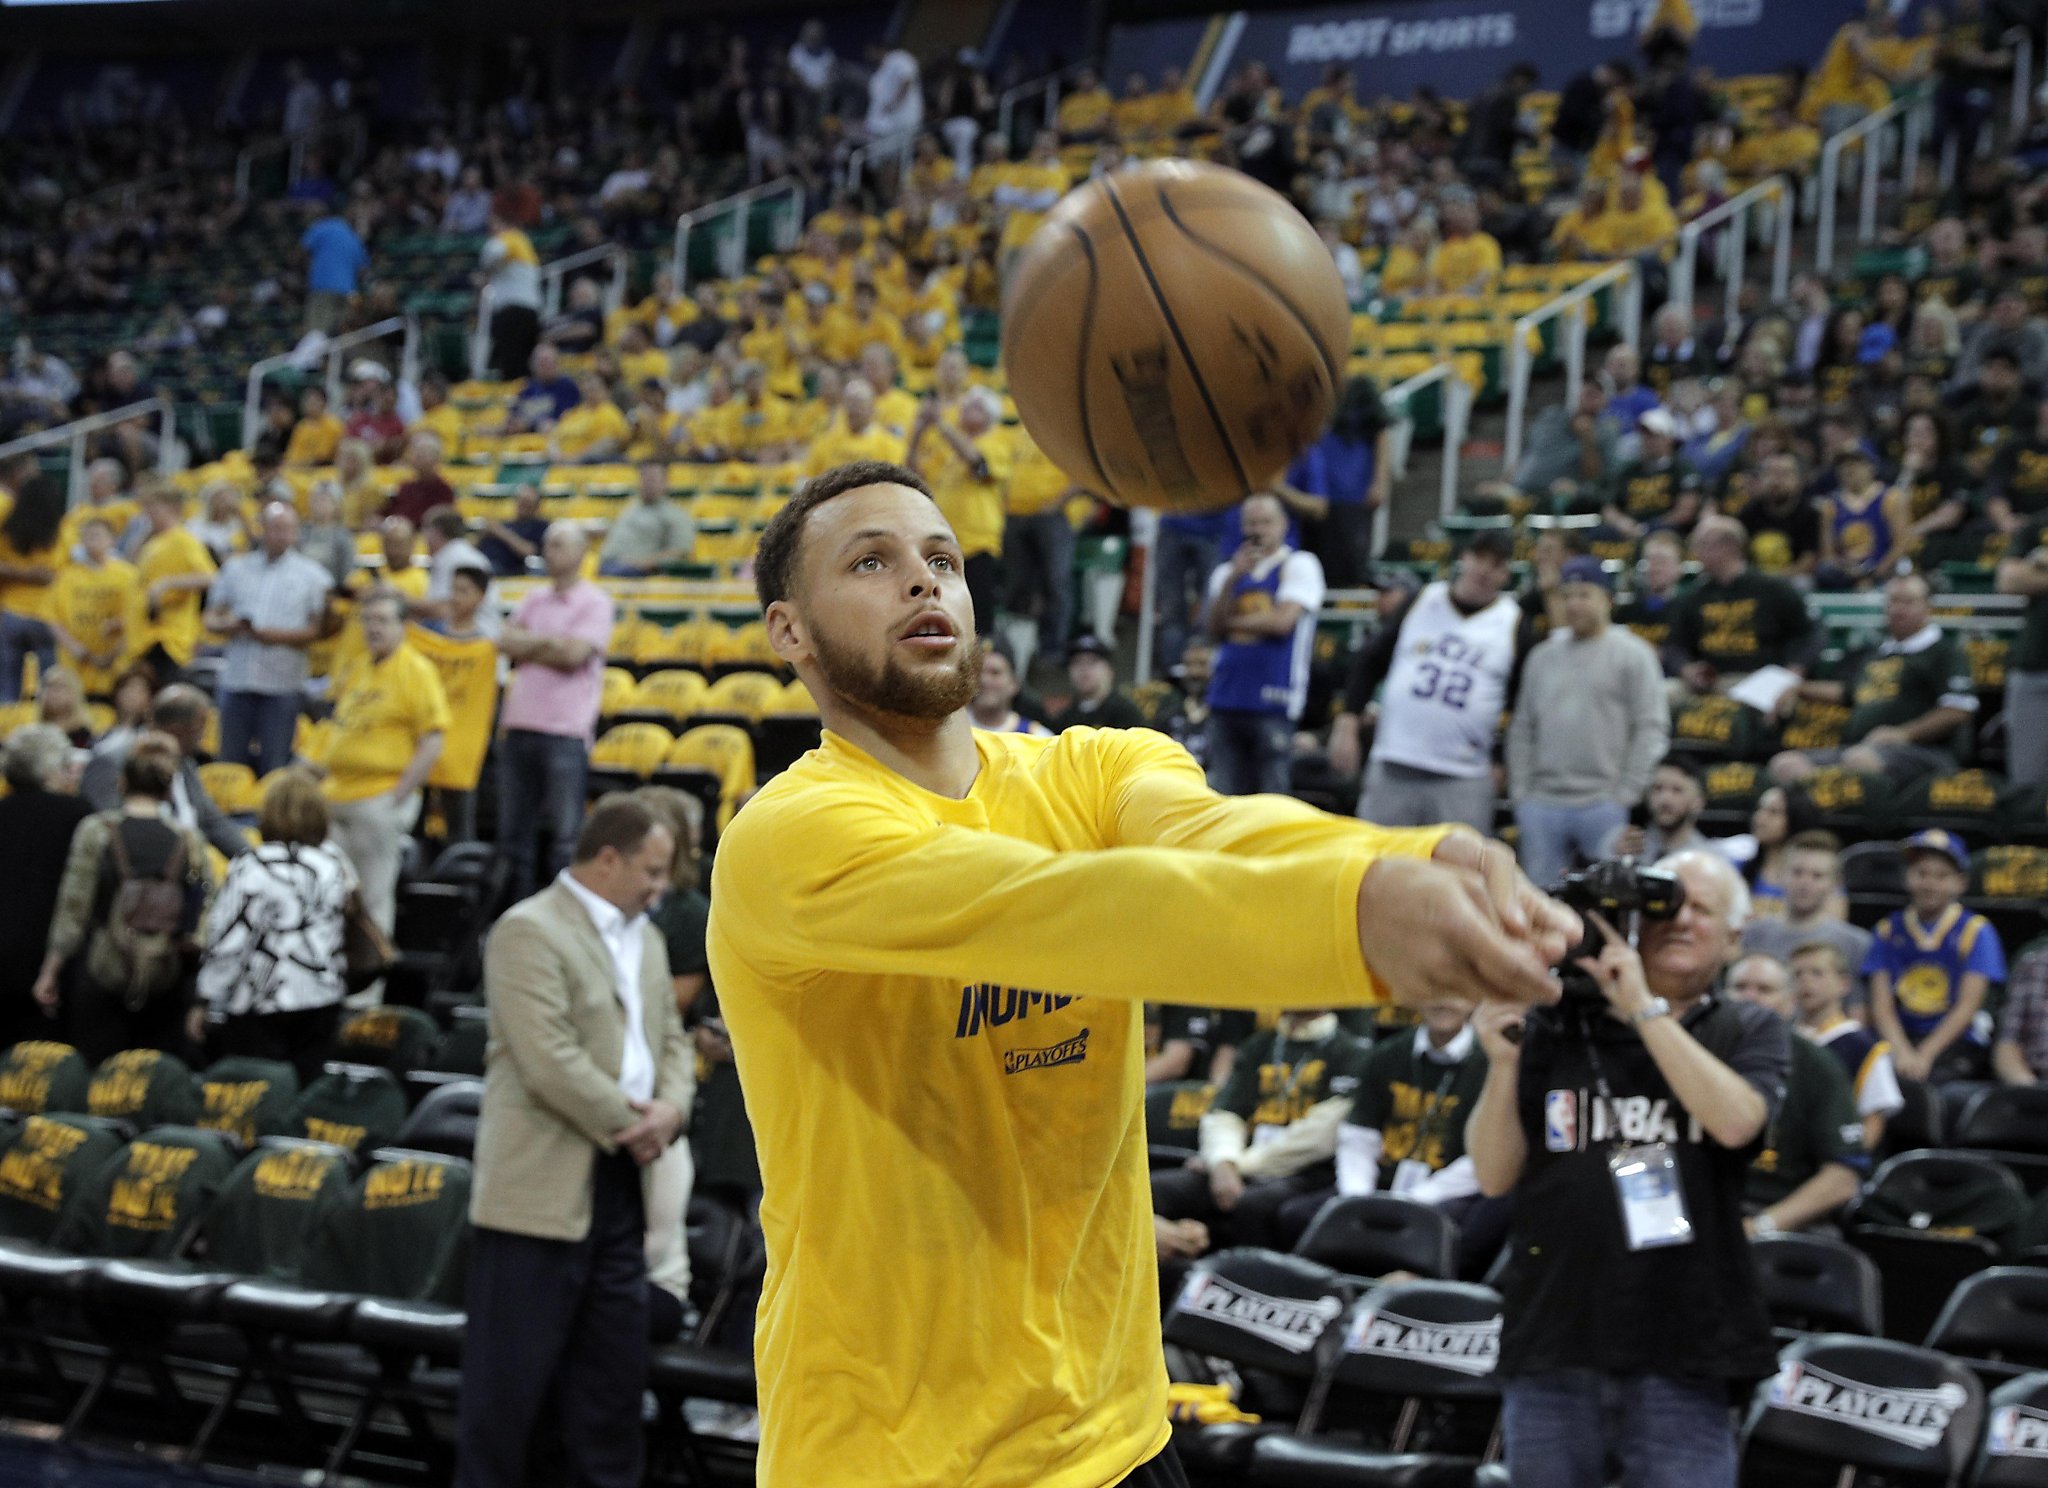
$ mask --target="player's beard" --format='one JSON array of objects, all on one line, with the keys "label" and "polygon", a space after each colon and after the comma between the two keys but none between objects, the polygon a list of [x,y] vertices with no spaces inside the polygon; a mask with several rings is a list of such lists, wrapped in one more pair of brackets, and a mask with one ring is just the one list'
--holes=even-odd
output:
[{"label": "player's beard", "polygon": [[843,699],[866,711],[932,722],[940,721],[963,709],[978,692],[985,644],[976,637],[959,646],[960,656],[952,667],[934,672],[912,672],[891,652],[877,665],[813,633],[813,648],[824,682]]}]

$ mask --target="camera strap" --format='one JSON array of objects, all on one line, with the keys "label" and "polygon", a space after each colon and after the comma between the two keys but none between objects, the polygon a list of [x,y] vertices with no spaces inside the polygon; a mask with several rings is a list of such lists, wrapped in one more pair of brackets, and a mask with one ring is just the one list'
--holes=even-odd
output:
[{"label": "camera strap", "polygon": [[[1625,1242],[1631,1252],[1690,1244],[1694,1234],[1675,1156],[1668,1142],[1620,1142],[1609,1149],[1606,1160],[1622,1217]],[[1615,1098],[1599,1052],[1595,1026],[1588,1017],[1582,1025],[1583,1045],[1596,1096],[1604,1105]]]}]

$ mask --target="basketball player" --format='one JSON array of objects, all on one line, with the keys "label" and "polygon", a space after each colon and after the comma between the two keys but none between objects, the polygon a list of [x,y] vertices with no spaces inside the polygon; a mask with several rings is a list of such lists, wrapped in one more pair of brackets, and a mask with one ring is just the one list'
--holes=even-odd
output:
[{"label": "basketball player", "polygon": [[806,485],[763,533],[755,566],[772,646],[810,688],[825,724],[824,742],[750,801],[718,845],[708,951],[758,1139],[768,1264],[756,1334],[762,1433],[758,1481],[769,1488],[1153,1488],[1184,1483],[1169,1444],[1142,1106],[1142,1000],[1169,988],[1185,1001],[1241,1007],[1402,1002],[1481,994],[1527,1003],[1555,996],[1547,968],[1575,933],[1575,918],[1529,888],[1503,847],[1445,828],[1388,832],[1275,797],[1213,795],[1185,751],[1151,730],[1078,728],[1052,740],[973,730],[966,711],[981,671],[960,546],[914,473],[867,462],[832,470]]}]

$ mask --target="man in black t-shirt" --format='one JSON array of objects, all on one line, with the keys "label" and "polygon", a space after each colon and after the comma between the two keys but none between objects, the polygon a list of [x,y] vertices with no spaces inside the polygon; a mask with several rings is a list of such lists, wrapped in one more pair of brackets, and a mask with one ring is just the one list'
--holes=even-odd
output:
[{"label": "man in black t-shirt", "polygon": [[1758,474],[1756,494],[1743,505],[1736,516],[1748,533],[1751,560],[1762,573],[1777,576],[1810,574],[1818,560],[1821,544],[1821,519],[1817,506],[1806,494],[1798,456],[1788,450],[1764,457]]},{"label": "man in black t-shirt", "polygon": [[1235,1066],[1200,1125],[1200,1155],[1183,1169],[1153,1175],[1154,1213],[1168,1218],[1204,1221],[1218,1245],[1258,1245],[1285,1249],[1278,1216],[1288,1200],[1335,1187],[1334,1155],[1339,1125],[1350,1112],[1369,1045],[1340,1026],[1337,1014],[1327,1008],[1284,1012],[1274,1030],[1249,1037],[1240,1047]]},{"label": "man in black t-shirt", "polygon": [[1924,573],[1913,572],[1896,575],[1885,586],[1887,638],[1854,656],[1845,670],[1847,681],[1806,681],[1780,703],[1787,717],[1798,700],[1851,706],[1843,734],[1846,748],[1782,752],[1770,762],[1772,779],[1789,786],[1821,767],[1838,764],[1863,774],[1884,773],[1898,784],[1954,768],[1955,758],[1945,747],[1978,710],[1969,667],[1955,642],[1932,620],[1931,589]]},{"label": "man in black t-shirt", "polygon": [[1500,1355],[1507,1465],[1512,1478],[1561,1488],[1603,1488],[1609,1450],[1621,1457],[1623,1482],[1681,1482],[1689,1488],[1734,1488],[1737,1466],[1730,1403],[1775,1367],[1775,1346],[1744,1236],[1742,1203],[1748,1167],[1783,1100],[1791,1054],[1787,1024],[1764,1009],[1714,995],[1749,909],[1746,885],[1724,858],[1701,850],[1667,860],[1686,890],[1678,916],[1642,927],[1640,954],[1611,932],[1599,957],[1580,962],[1595,991],[1534,1014],[1489,1001],[1474,1019],[1490,1070],[1465,1135],[1483,1193],[1515,1193]]},{"label": "man in black t-shirt", "polygon": [[[1793,1036],[1785,1097],[1750,1168],[1744,1204],[1752,1212],[1745,1225],[1752,1236],[1801,1230],[1825,1223],[1855,1196],[1871,1166],[1848,1077],[1836,1057],[1810,1038]],[[1791,1026],[1798,1022],[1790,969],[1775,957],[1752,953],[1731,966],[1726,985],[1729,995],[1766,1009]]]},{"label": "man in black t-shirt", "polygon": [[1673,605],[1670,642],[1686,658],[1680,676],[1694,694],[1724,690],[1727,684],[1762,667],[1776,664],[1801,672],[1808,665],[1816,628],[1801,595],[1788,582],[1753,571],[1747,558],[1748,536],[1741,523],[1719,514],[1702,519],[1694,531],[1690,548],[1702,571],[1700,580]]}]

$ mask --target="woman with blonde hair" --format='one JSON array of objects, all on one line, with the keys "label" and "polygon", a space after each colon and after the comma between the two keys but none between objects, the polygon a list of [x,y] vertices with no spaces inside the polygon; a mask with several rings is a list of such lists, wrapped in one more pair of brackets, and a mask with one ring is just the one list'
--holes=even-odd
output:
[{"label": "woman with blonde hair", "polygon": [[344,855],[328,844],[329,810],[317,779],[295,767],[277,772],[267,783],[259,813],[260,845],[232,861],[211,915],[198,980],[209,1052],[217,1056],[241,1055],[290,1062],[305,1085],[317,1076],[335,1032],[346,987],[344,927],[346,905],[356,890],[355,872]]},{"label": "woman with blonde hair", "polygon": [[40,675],[38,682],[38,720],[59,728],[76,748],[91,747],[95,732],[88,713],[85,687],[78,673],[66,666],[56,666]]}]

